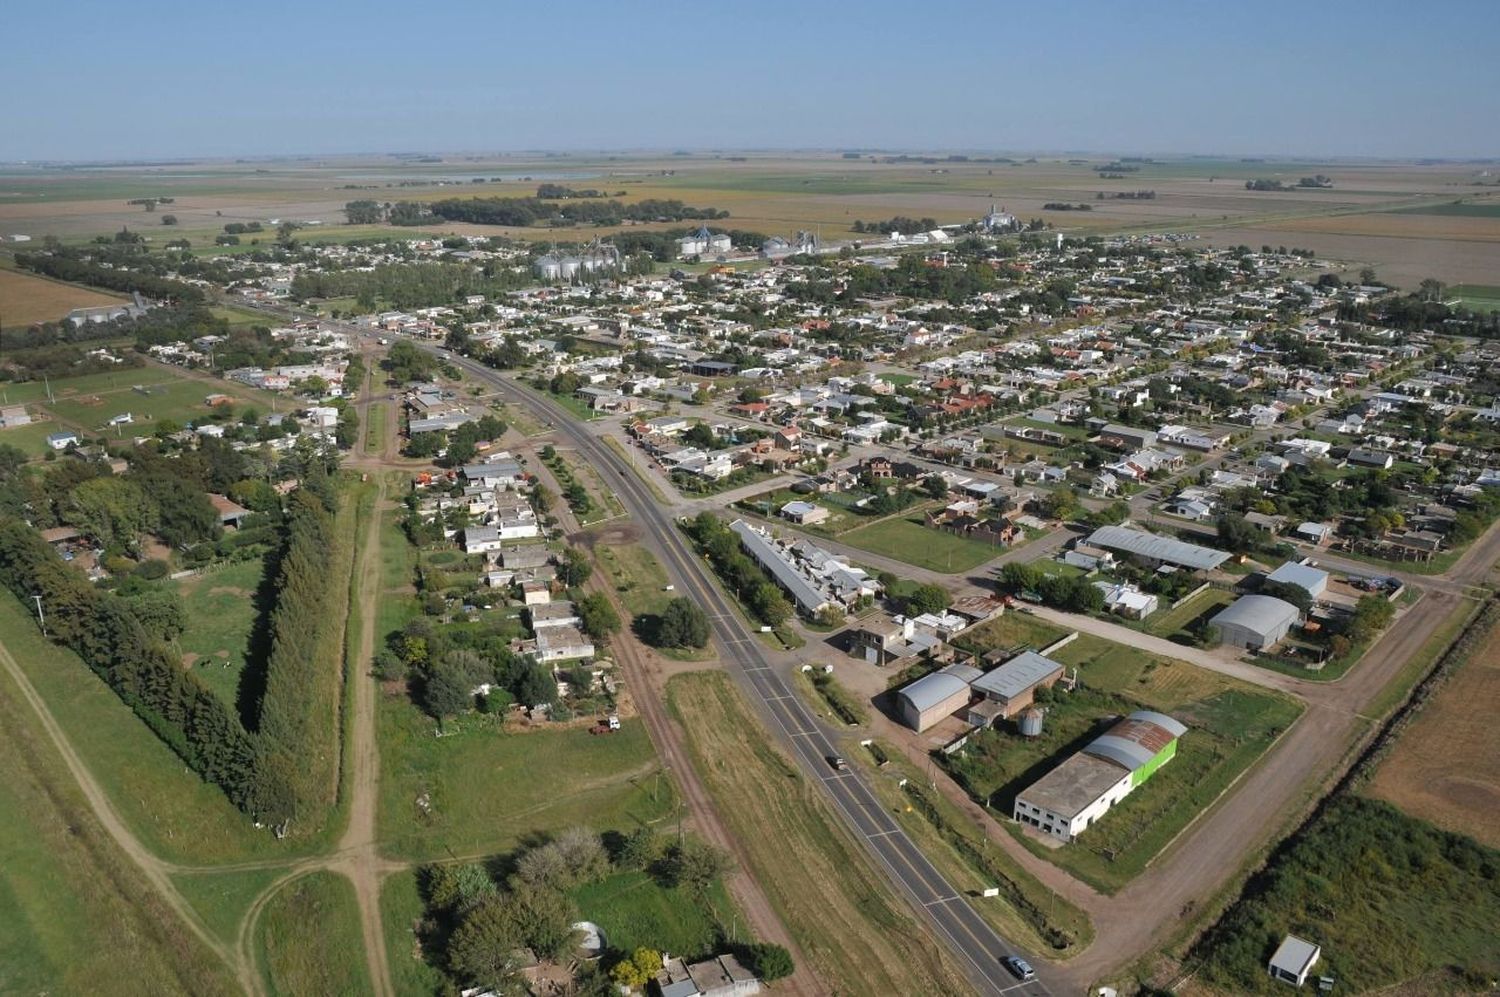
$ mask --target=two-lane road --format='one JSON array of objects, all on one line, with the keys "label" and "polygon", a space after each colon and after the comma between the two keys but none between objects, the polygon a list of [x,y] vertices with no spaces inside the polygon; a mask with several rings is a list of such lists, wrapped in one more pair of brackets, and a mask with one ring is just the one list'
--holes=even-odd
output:
[{"label": "two-lane road", "polygon": [[672,581],[709,613],[724,659],[742,686],[752,692],[756,705],[808,776],[820,782],[851,831],[860,839],[915,908],[928,920],[978,991],[989,994],[1010,993],[1039,997],[1053,993],[1041,979],[1021,985],[998,962],[1006,954],[1028,955],[1001,938],[938,871],[882,805],[862,775],[852,770],[836,771],[829,761],[843,750],[782,675],[768,665],[754,637],[698,561],[672,521],[613,450],[574,422],[568,413],[546,397],[519,386],[480,364],[452,357],[473,376],[493,385],[502,393],[545,414],[559,434],[568,438],[585,458],[607,476],[627,509],[647,532]]}]

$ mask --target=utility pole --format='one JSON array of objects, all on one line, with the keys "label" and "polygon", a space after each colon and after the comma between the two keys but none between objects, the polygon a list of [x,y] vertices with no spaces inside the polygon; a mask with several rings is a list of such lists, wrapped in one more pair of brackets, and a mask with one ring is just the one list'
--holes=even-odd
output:
[{"label": "utility pole", "polygon": [[47,636],[45,625],[45,619],[40,595],[34,595],[33,598],[36,604],[39,622],[43,635]]}]

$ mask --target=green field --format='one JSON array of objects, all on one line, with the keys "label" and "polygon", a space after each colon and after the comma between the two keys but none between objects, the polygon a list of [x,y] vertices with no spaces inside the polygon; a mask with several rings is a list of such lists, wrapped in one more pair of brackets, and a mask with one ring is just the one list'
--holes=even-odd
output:
[{"label": "green field", "polygon": [[919,516],[900,515],[873,524],[848,531],[839,536],[840,542],[876,554],[900,560],[917,567],[948,574],[966,572],[1004,553],[1008,548],[998,547],[946,533],[927,527]]},{"label": "green field", "polygon": [[257,924],[257,956],[270,993],[277,995],[345,995],[361,997],[372,992],[361,934],[354,888],[345,877],[321,870],[296,879],[279,889],[262,909]]},{"label": "green field", "polygon": [[153,852],[166,859],[194,864],[265,858],[288,858],[314,850],[317,838],[279,841],[268,831],[255,829],[251,821],[233,807],[219,789],[200,780],[98,677],[71,652],[41,639],[32,616],[10,595],[0,596],[0,641],[11,652],[128,825]]},{"label": "green field", "polygon": [[[0,992],[11,994],[89,993],[108,990],[157,994],[230,994],[238,991],[215,957],[194,938],[180,918],[164,904],[94,818],[63,763],[8,676],[0,675],[0,925]],[[6,635],[5,645],[19,659],[28,655]]]},{"label": "green field", "polygon": [[1232,592],[1215,588],[1211,588],[1188,600],[1176,609],[1164,608],[1146,619],[1143,628],[1150,634],[1168,638],[1184,630],[1198,618],[1216,613],[1220,607],[1230,604],[1236,598]]},{"label": "green field", "polygon": [[1054,862],[1104,892],[1115,892],[1137,874],[1183,827],[1204,809],[1296,719],[1302,708],[1295,701],[1181,662],[1158,658],[1143,651],[1084,634],[1052,655],[1058,662],[1078,668],[1080,688],[1072,694],[1058,689],[1045,694],[1046,718],[1042,736],[1022,740],[1010,726],[976,733],[961,751],[944,759],[945,766],[974,798],[1008,820],[1016,794],[1103,732],[1110,717],[1144,707],[1170,714],[1189,726],[1173,759],[1076,841],[1057,849],[1045,847],[1012,826],[1019,839],[1040,856]]},{"label": "green field", "polygon": [[722,883],[717,880],[700,901],[686,887],[665,887],[643,871],[617,871],[602,880],[576,888],[571,894],[583,919],[595,922],[603,930],[608,948],[625,954],[643,946],[690,958],[714,954],[720,934],[728,935],[737,922],[744,941],[744,920],[736,920],[734,905]]},{"label": "green field", "polygon": [[582,824],[602,830],[629,829],[661,819],[674,807],[669,782],[661,779],[656,803],[651,800],[659,765],[642,723],[627,719],[618,734],[594,737],[583,727],[503,734],[494,723],[474,722],[438,738],[435,723],[401,695],[385,697],[380,706],[381,783],[380,834],[389,855],[421,862],[450,857],[478,857],[512,849],[524,835]]},{"label": "green field", "polygon": [[446,978],[443,973],[426,961],[415,927],[425,916],[425,907],[414,869],[407,869],[392,874],[383,880],[380,897],[380,906],[389,967],[395,992],[402,997],[424,997],[448,992]]},{"label": "green field", "polygon": [[1399,209],[1393,213],[1435,216],[1488,218],[1500,219],[1500,203],[1490,201],[1485,203],[1467,202],[1453,202],[1437,204],[1427,204]]},{"label": "green field", "polygon": [[183,601],[187,625],[177,642],[186,660],[191,657],[190,666],[208,686],[228,704],[237,707],[241,675],[250,654],[251,632],[257,618],[254,596],[262,582],[265,568],[261,558],[233,564],[173,582]]},{"label": "green field", "polygon": [[1293,992],[1266,974],[1266,961],[1284,935],[1291,932],[1323,946],[1323,957],[1314,974],[1336,977],[1339,993],[1384,992],[1398,984],[1409,984],[1393,992],[1416,994],[1492,992],[1500,970],[1500,947],[1496,947],[1496,926],[1500,924],[1500,854],[1459,835],[1446,833],[1383,802],[1348,795],[1331,807],[1246,885],[1239,899],[1193,950],[1197,979],[1229,994],[1283,994]]},{"label": "green field", "polygon": [[172,877],[175,887],[195,910],[212,933],[227,944],[235,944],[242,922],[256,899],[274,886],[278,880],[291,874],[282,866],[242,871],[180,873]]},{"label": "green field", "polygon": [[0,430],[0,443],[16,447],[33,457],[41,456],[48,452],[47,437],[64,429],[55,421],[48,418],[34,406],[30,406],[33,423],[27,425]]},{"label": "green field", "polygon": [[1500,310],[1500,285],[1458,284],[1448,288],[1445,297],[1449,300],[1455,300],[1468,308],[1483,311]]}]

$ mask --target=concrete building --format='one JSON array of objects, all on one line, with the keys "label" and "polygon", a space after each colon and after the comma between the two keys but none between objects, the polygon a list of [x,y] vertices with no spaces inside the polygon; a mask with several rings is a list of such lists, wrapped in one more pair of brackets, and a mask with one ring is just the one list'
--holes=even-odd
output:
[{"label": "concrete building", "polygon": [[953,664],[915,680],[897,692],[896,699],[899,718],[903,724],[916,731],[923,732],[950,715],[966,707],[974,695],[970,684],[983,675],[979,670],[967,665]]},{"label": "concrete building", "polygon": [[1149,448],[1156,445],[1158,438],[1157,431],[1111,423],[1103,426],[1099,432],[1099,441],[1101,445],[1118,449],[1136,450]]},{"label": "concrete building", "polygon": [[1290,934],[1284,937],[1268,964],[1268,972],[1273,979],[1300,987],[1304,985],[1308,976],[1321,957],[1320,946]]},{"label": "concrete building", "polygon": [[815,525],[826,521],[830,514],[827,509],[814,503],[803,501],[792,501],[787,503],[779,510],[779,514],[790,521],[802,525]]},{"label": "concrete building", "polygon": [[1013,819],[1067,842],[1074,838],[1142,784],[1176,753],[1177,741],[1188,729],[1175,719],[1160,713],[1142,710],[1134,712],[1016,796]]},{"label": "concrete building", "polygon": [[1209,626],[1223,644],[1255,651],[1267,649],[1280,641],[1299,620],[1300,613],[1296,606],[1274,597],[1261,595],[1245,595],[1223,609],[1209,621]]},{"label": "concrete building", "polygon": [[1033,702],[1036,689],[1052,686],[1063,675],[1063,665],[1032,651],[1026,651],[971,682],[971,690],[998,706],[995,719],[1009,718]]}]

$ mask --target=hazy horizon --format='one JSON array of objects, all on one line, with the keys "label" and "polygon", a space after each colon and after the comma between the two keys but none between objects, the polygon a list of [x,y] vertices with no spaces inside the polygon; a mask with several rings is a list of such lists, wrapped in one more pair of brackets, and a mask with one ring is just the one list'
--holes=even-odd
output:
[{"label": "hazy horizon", "polygon": [[1055,9],[951,2],[912,7],[881,0],[850,10],[772,2],[749,11],[672,2],[634,11],[583,0],[559,11],[535,7],[371,4],[309,8],[273,1],[254,10],[183,9],[160,0],[121,5],[89,1],[67,5],[26,5],[10,13],[9,36],[38,41],[9,54],[13,95],[0,110],[0,160],[78,162],[384,154],[380,148],[454,154],[461,149],[573,154],[666,151],[985,151],[1332,159],[1500,158],[1499,6],[1474,0],[1431,5],[1416,15],[1400,3],[1262,4],[1253,9],[1163,4],[1129,11],[1093,0]]}]

